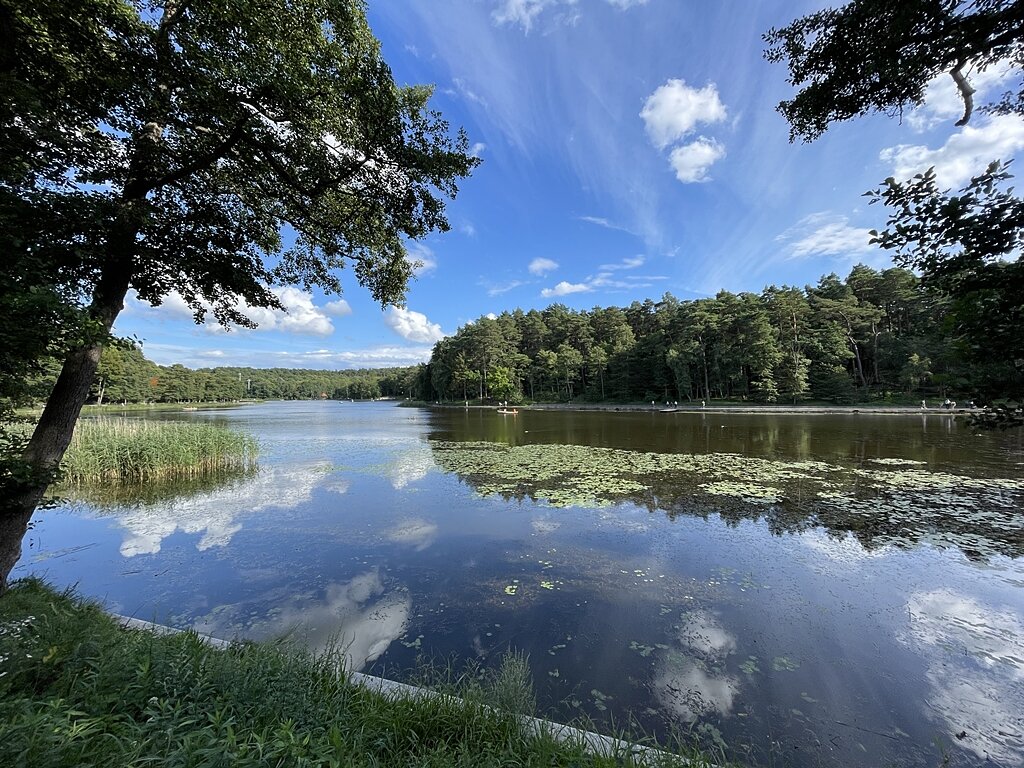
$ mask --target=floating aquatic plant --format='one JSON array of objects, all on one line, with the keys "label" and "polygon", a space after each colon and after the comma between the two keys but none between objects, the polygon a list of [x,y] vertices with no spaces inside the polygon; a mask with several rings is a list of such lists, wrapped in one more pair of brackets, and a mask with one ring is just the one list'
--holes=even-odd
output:
[{"label": "floating aquatic plant", "polygon": [[922,461],[888,457],[867,460],[876,467],[846,466],[818,461],[788,462],[730,453],[698,454],[664,454],[579,445],[542,444],[510,445],[501,443],[432,441],[435,462],[443,471],[456,474],[483,496],[500,496],[506,499],[531,499],[549,506],[599,508],[629,501],[645,508],[704,515],[716,512],[729,520],[766,516],[773,532],[798,531],[813,526],[854,533],[864,544],[908,546],[921,541],[961,547],[970,557],[998,554],[1018,556],[1024,553],[1024,477],[992,478],[928,471]]}]

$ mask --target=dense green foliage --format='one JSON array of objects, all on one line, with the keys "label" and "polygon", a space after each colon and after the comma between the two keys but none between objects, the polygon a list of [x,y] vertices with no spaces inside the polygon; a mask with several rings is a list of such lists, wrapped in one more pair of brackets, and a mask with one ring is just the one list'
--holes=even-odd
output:
[{"label": "dense green foliage", "polygon": [[96,373],[102,351],[130,290],[154,306],[177,293],[201,321],[207,313],[223,323],[254,324],[238,307],[283,308],[277,288],[290,285],[341,293],[343,268],[381,304],[401,304],[413,272],[405,242],[449,228],[444,206],[480,160],[470,155],[466,133],[453,130],[430,105],[431,87],[397,84],[368,25],[363,0],[294,0],[290,2],[145,0],[0,0],[0,249],[6,265],[0,271],[0,414],[27,396],[20,382],[49,354],[63,362],[31,438],[23,446],[0,425],[0,593],[17,557],[29,517],[54,477]]},{"label": "dense green foliage", "polygon": [[903,183],[890,178],[871,194],[873,202],[881,201],[891,210],[886,229],[874,234],[879,246],[894,251],[894,261],[921,272],[924,286],[947,300],[947,325],[961,342],[961,351],[975,365],[988,367],[988,392],[1006,392],[1020,399],[1024,388],[1024,341],[1020,332],[1024,325],[1024,264],[1016,257],[1024,243],[1024,201],[1004,186],[1010,177],[1002,163],[995,162],[957,193],[939,190],[933,169]]},{"label": "dense green foliage", "polygon": [[253,466],[258,450],[257,441],[250,435],[207,423],[116,419],[80,421],[61,465],[62,478],[65,482],[79,484],[107,482],[136,483],[164,479],[187,478],[229,471],[245,470]]},{"label": "dense green foliage", "polygon": [[[467,679],[458,691],[463,698],[391,700],[350,684],[337,666],[343,654],[330,652],[319,657],[273,645],[239,644],[228,650],[213,650],[192,633],[169,636],[121,629],[99,607],[52,591],[34,580],[17,583],[0,601],[0,765],[45,768],[88,765],[131,766],[435,766],[632,766],[629,756],[596,757],[585,754],[579,745],[559,745],[550,737],[526,731],[517,716],[485,705],[527,701],[530,696],[508,695],[529,690],[528,669],[519,662],[492,676],[490,685]],[[674,759],[664,765],[708,765],[707,761]]]},{"label": "dense green foliage", "polygon": [[585,398],[627,401],[693,401],[728,398],[770,402],[794,402],[810,399],[845,403],[901,393],[907,396],[992,396],[1012,394],[998,389],[1014,378],[1014,362],[973,362],[965,358],[962,339],[944,322],[949,304],[940,296],[928,292],[913,272],[898,268],[877,271],[858,264],[844,281],[832,274],[803,289],[771,286],[759,294],[721,292],[713,298],[682,302],[667,293],[662,300],[577,312],[557,303],[543,310],[505,312],[494,319],[482,317],[435,345],[431,361],[420,373],[419,384],[422,399],[516,398],[549,399]]},{"label": "dense green foliage", "polygon": [[[811,13],[765,35],[768,61],[787,63],[790,83],[800,89],[792,99],[782,101],[778,108],[791,125],[791,139],[815,140],[833,123],[874,112],[897,114],[922,103],[927,83],[936,76],[947,72],[958,85],[965,109],[959,125],[969,121],[973,108],[973,90],[964,71],[971,68],[981,70],[1007,61],[1019,67],[1024,60],[1024,4],[1019,0],[854,0],[845,5]],[[1021,112],[1024,108],[1024,84],[1018,80],[1017,88],[985,108],[998,112]]]},{"label": "dense green foliage", "polygon": [[416,371],[415,367],[384,369],[324,370],[277,368],[222,367],[193,370],[180,365],[160,366],[146,359],[138,348],[125,344],[105,347],[89,399],[95,404],[229,402],[247,399],[314,399],[323,398],[360,400],[382,397],[408,397],[411,393]]},{"label": "dense green foliage", "polygon": [[[787,63],[796,95],[777,107],[791,125],[790,139],[814,140],[835,123],[874,111],[896,115],[923,102],[927,83],[944,72],[952,78],[965,105],[958,127],[968,123],[973,112],[975,91],[969,80],[970,72],[1009,64],[1016,86],[982,109],[994,113],[1024,115],[1024,81],[1020,80],[1024,55],[1024,3],[1020,0],[908,0],[896,4],[880,0],[853,0],[845,5],[809,14],[765,35],[767,60]],[[1024,281],[1018,256],[1024,236],[1024,202],[1002,185],[1009,176],[998,157],[957,194],[938,187],[932,169],[905,181],[890,178],[867,195],[891,208],[887,228],[875,238],[882,247],[893,250],[896,264],[917,269],[929,289],[943,298],[948,310],[947,322],[972,365],[985,371],[975,383],[985,395],[1004,391],[1020,402],[1024,381],[1024,345],[1019,331],[1024,314]],[[1013,410],[975,420],[980,426],[1024,426],[1024,409]]]}]

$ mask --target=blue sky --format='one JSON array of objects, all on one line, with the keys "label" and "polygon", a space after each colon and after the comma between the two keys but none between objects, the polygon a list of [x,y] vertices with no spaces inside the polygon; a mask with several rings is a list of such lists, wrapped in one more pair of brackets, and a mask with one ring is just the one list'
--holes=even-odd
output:
[{"label": "blue sky", "polygon": [[[721,290],[758,292],[768,284],[804,285],[833,270],[843,276],[858,262],[881,268],[890,265],[886,255],[869,244],[867,230],[884,224],[885,209],[867,205],[861,194],[892,174],[902,178],[933,165],[945,186],[958,186],[995,158],[1009,158],[1024,147],[1024,120],[975,114],[967,128],[954,127],[963,109],[947,76],[930,85],[926,105],[897,119],[869,116],[833,128],[813,145],[788,143],[788,126],[774,106],[792,94],[785,66],[766,63],[761,34],[819,7],[822,3],[653,0],[369,0],[369,20],[399,83],[434,83],[433,105],[455,126],[463,126],[483,162],[448,209],[452,230],[409,245],[421,265],[404,309],[381,310],[346,271],[343,297],[283,289],[281,297],[290,312],[249,311],[261,327],[251,330],[198,326],[175,295],[157,309],[130,298],[114,330],[141,339],[146,356],[162,364],[344,368],[407,365],[425,361],[434,342],[481,315],[560,302],[574,309],[627,304],[669,292],[682,300],[710,296]],[[1005,90],[1007,71],[989,70],[971,78],[980,95]]]}]

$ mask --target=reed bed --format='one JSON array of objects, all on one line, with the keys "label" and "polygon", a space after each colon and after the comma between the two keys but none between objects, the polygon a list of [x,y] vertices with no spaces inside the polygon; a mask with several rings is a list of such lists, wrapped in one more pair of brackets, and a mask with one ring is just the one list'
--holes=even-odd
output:
[{"label": "reed bed", "polygon": [[252,435],[209,424],[185,422],[112,419],[79,422],[62,464],[63,481],[70,484],[109,483],[131,483],[200,477],[226,471],[244,471],[254,467],[258,451],[258,443]]}]

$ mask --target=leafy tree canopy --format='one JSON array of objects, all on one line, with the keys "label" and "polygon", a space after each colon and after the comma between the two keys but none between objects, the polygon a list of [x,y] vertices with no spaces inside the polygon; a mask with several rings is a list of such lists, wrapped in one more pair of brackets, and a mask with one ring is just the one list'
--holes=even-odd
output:
[{"label": "leafy tree canopy", "polygon": [[[128,237],[130,283],[142,298],[157,303],[171,288],[180,292],[201,317],[208,306],[220,320],[248,324],[234,308],[238,296],[254,306],[279,306],[268,286],[286,282],[340,291],[337,269],[352,264],[357,278],[382,303],[401,303],[411,271],[401,240],[447,228],[441,197],[456,194],[456,180],[468,174],[477,161],[467,155],[465,135],[449,136],[447,123],[427,107],[430,88],[396,86],[357,0],[167,2],[162,4],[124,0],[75,0],[71,3],[4,1],[0,17],[11,32],[0,83],[5,92],[1,140],[12,150],[3,161],[3,202],[18,224],[20,252],[44,253],[65,267],[66,279],[92,284],[113,256],[111,240]],[[281,230],[288,226],[296,235],[295,244],[282,252]]]},{"label": "leafy tree canopy", "polygon": [[1008,380],[994,382],[996,390],[1020,400],[1024,394],[1024,342],[1020,336],[1024,323],[1024,265],[1016,257],[1024,243],[1024,202],[1005,185],[1010,177],[1005,165],[996,161],[957,193],[939,189],[933,169],[902,183],[889,177],[881,187],[868,193],[872,202],[883,202],[890,210],[886,230],[872,232],[874,242],[894,252],[894,260],[902,266],[921,271],[926,286],[952,298],[945,317],[955,335],[965,343],[964,350],[973,360],[1003,360]]},{"label": "leafy tree canopy", "polygon": [[[251,307],[282,308],[271,287],[285,283],[339,293],[345,265],[381,304],[401,304],[412,272],[403,241],[448,228],[443,205],[479,161],[469,155],[467,138],[428,107],[430,87],[398,87],[367,24],[363,0],[61,0],[0,0],[0,249],[11,268],[0,271],[0,339],[23,338],[3,359],[5,370],[21,371],[37,363],[41,352],[59,355],[65,362],[20,462],[31,471],[0,472],[4,492],[0,518],[0,592],[27,522],[60,461],[99,364],[100,354],[129,289],[154,305],[176,290],[200,319],[209,311],[220,321],[252,325],[237,309],[240,298]],[[21,397],[16,376],[0,378],[1,396]],[[34,311],[43,322],[25,326]]]},{"label": "leafy tree canopy", "polygon": [[[969,82],[969,69],[982,70],[1003,61],[1021,67],[1024,62],[1024,2],[1011,0],[855,0],[839,8],[827,8],[765,33],[767,60],[788,63],[790,84],[799,89],[794,98],[782,101],[777,107],[790,123],[790,140],[814,141],[832,124],[870,113],[901,114],[904,109],[922,104],[926,84],[938,74],[947,73],[954,79],[964,101],[965,111],[958,125],[966,124],[972,113],[974,91]],[[996,112],[1024,112],[1024,78],[1015,88],[984,108]]]}]

